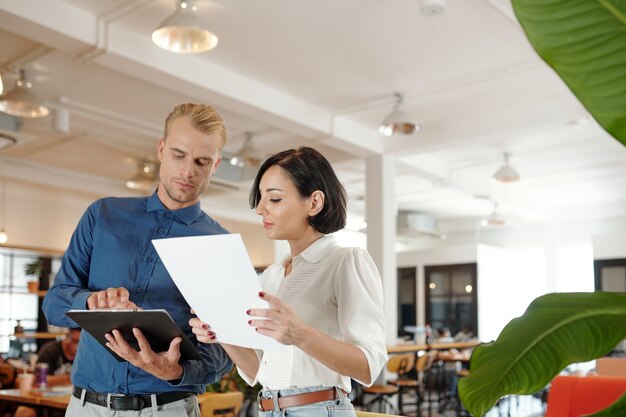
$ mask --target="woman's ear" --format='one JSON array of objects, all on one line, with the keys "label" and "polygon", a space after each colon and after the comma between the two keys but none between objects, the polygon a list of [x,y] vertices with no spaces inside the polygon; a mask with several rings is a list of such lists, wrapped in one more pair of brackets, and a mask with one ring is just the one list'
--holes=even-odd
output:
[{"label": "woman's ear", "polygon": [[309,196],[310,205],[308,213],[309,217],[313,217],[317,215],[323,209],[325,202],[325,196],[323,192],[319,190],[317,190],[312,193],[310,197]]}]

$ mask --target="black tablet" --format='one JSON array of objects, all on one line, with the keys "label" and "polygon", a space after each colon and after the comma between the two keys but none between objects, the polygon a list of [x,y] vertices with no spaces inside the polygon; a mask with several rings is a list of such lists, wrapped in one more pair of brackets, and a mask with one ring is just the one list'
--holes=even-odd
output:
[{"label": "black tablet", "polygon": [[158,352],[167,351],[172,340],[176,337],[182,337],[182,342],[180,346],[181,359],[201,360],[201,356],[193,344],[176,324],[166,310],[129,310],[102,309],[98,310],[70,310],[65,314],[73,320],[100,343],[104,347],[119,361],[125,361],[105,346],[107,342],[105,335],[115,329],[119,330],[123,337],[134,349],[139,350],[138,343],[132,332],[133,327],[140,329],[148,341],[153,351]]}]

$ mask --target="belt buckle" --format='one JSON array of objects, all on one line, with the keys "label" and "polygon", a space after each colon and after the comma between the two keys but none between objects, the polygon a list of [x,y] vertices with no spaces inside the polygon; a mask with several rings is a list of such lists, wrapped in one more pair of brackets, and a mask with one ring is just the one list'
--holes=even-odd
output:
[{"label": "belt buckle", "polygon": [[273,400],[274,398],[273,396],[265,397],[263,394],[263,390],[262,390],[258,392],[257,397],[257,406],[259,411],[266,411],[268,410],[263,410],[262,405],[262,401],[267,400]]}]

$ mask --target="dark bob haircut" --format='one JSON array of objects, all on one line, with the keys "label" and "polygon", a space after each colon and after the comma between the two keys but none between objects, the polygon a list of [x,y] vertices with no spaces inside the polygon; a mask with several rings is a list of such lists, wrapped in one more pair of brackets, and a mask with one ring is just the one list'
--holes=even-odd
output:
[{"label": "dark bob haircut", "polygon": [[276,165],[282,168],[291,178],[301,197],[308,198],[314,191],[319,190],[324,194],[325,198],[324,206],[320,212],[313,217],[309,217],[309,224],[320,233],[329,234],[345,228],[346,222],[346,209],[347,203],[346,192],[327,159],[318,151],[309,147],[300,147],[296,149],[289,149],[273,155],[263,162],[257,174],[249,196],[249,201],[251,208],[256,208],[261,198],[261,194],[259,189],[262,176],[271,167]]}]

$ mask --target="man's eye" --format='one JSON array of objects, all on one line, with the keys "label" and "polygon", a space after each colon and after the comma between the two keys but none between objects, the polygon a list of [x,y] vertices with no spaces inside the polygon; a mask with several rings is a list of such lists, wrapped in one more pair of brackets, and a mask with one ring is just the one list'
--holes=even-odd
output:
[{"label": "man's eye", "polygon": [[174,154],[175,158],[179,159],[183,159],[184,157],[184,155],[182,154]]}]

